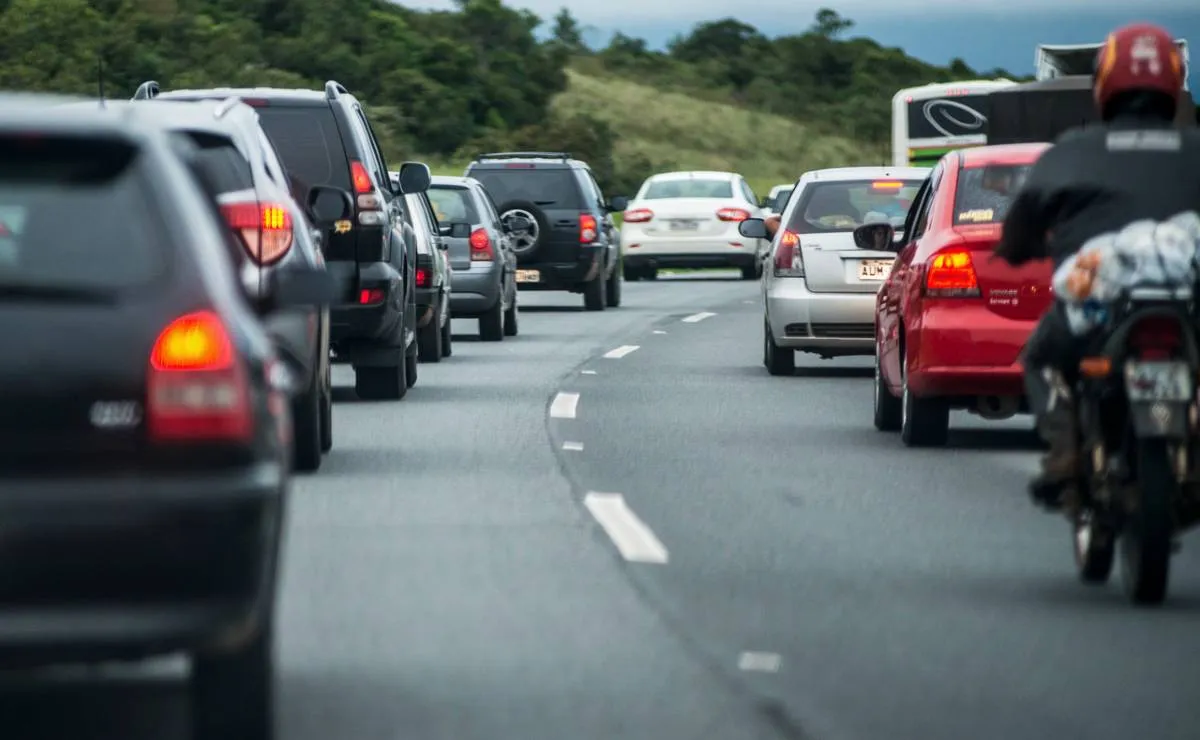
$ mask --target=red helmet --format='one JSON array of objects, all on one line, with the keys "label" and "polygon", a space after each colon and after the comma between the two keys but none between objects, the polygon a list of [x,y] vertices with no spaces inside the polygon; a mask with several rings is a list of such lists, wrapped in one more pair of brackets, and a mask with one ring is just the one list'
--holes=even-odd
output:
[{"label": "red helmet", "polygon": [[1173,38],[1163,27],[1148,23],[1138,23],[1125,26],[1111,33],[1097,57],[1094,81],[1094,99],[1101,112],[1113,98],[1123,93],[1137,91],[1160,92],[1178,101],[1182,90],[1184,73],[1182,58]]}]

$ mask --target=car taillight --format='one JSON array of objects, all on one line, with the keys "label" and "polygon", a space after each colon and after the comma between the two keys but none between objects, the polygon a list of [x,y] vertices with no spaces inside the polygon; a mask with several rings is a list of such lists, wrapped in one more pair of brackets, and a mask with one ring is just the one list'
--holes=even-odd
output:
[{"label": "car taillight", "polygon": [[482,228],[478,228],[473,231],[469,237],[470,253],[470,257],[471,261],[494,261],[495,257],[493,248],[490,237],[486,229]]},{"label": "car taillight", "polygon": [[277,262],[285,256],[292,246],[294,237],[292,216],[283,205],[272,203],[247,202],[226,204],[221,207],[222,213],[243,244],[251,258],[259,265],[267,265]]},{"label": "car taillight", "polygon": [[643,223],[651,221],[654,216],[653,212],[648,209],[634,209],[623,212],[623,221],[626,223]]},{"label": "car taillight", "polygon": [[386,222],[386,217],[383,211],[383,203],[365,166],[357,160],[351,160],[351,173],[352,183],[355,190],[359,224],[365,226],[383,226]]},{"label": "car taillight", "polygon": [[373,305],[383,303],[386,297],[386,291],[381,288],[373,288],[369,289],[361,289],[359,296],[359,305]]},{"label": "car taillight", "polygon": [[933,297],[979,297],[980,292],[970,253],[966,250],[956,249],[941,252],[934,255],[926,272],[925,295]]},{"label": "car taillight", "polygon": [[740,222],[748,219],[752,216],[748,211],[738,208],[722,208],[717,211],[716,215],[719,220],[727,222]]},{"label": "car taillight", "polygon": [[1128,342],[1139,358],[1147,360],[1158,360],[1171,359],[1182,345],[1182,333],[1178,320],[1166,317],[1150,317],[1139,321],[1130,331]]},{"label": "car taillight", "polygon": [[791,231],[785,230],[780,237],[774,259],[774,276],[779,277],[804,277],[804,267],[799,236]]},{"label": "car taillight", "polygon": [[148,379],[147,426],[150,437],[157,441],[245,441],[253,436],[253,424],[246,373],[224,324],[216,314],[205,311],[182,316],[167,326],[157,338],[150,357]]},{"label": "car taillight", "polygon": [[430,284],[430,271],[425,268],[417,268],[415,274],[416,286],[420,288],[427,288]]},{"label": "car taillight", "polygon": [[585,213],[580,216],[580,222],[579,242],[582,244],[589,244],[595,241],[598,237],[598,227],[596,218],[590,214]]}]

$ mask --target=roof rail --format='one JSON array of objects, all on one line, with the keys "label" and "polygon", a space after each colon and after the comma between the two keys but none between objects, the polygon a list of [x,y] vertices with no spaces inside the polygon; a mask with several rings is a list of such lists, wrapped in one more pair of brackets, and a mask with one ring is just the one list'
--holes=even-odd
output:
[{"label": "roof rail", "polygon": [[214,111],[214,119],[221,119],[240,103],[243,101],[239,96],[231,96],[220,103]]},{"label": "roof rail", "polygon": [[523,152],[508,152],[486,153],[478,155],[477,159],[505,160],[506,159],[544,159],[561,160],[565,161],[571,159],[571,154],[564,152],[540,152],[527,151]]},{"label": "roof rail", "polygon": [[142,83],[137,89],[132,99],[135,100],[150,100],[156,98],[160,91],[160,86],[158,82],[150,80]]},{"label": "roof rail", "polygon": [[325,88],[325,94],[327,99],[332,101],[337,99],[339,95],[348,93],[347,89],[341,84],[334,80],[326,81]]}]

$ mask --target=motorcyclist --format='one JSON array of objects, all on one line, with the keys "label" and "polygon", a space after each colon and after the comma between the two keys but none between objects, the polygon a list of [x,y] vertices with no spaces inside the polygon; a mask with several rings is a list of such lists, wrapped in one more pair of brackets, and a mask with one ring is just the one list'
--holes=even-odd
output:
[{"label": "motorcyclist", "polygon": [[[1183,83],[1183,64],[1173,38],[1157,25],[1137,23],[1114,30],[1097,56],[1092,88],[1101,123],[1064,134],[1034,165],[1008,212],[995,254],[1014,265],[1049,257],[1057,268],[1092,237],[1119,230],[1137,219],[1163,220],[1185,211],[1200,210],[1200,134],[1194,129],[1177,129],[1173,125]],[[1071,333],[1062,304],[1057,302],[1033,330],[1023,354],[1026,390],[1039,432],[1050,448],[1029,490],[1035,501],[1053,509],[1063,506],[1064,485],[1076,472],[1076,418],[1070,391],[1084,348],[1082,340]]]}]

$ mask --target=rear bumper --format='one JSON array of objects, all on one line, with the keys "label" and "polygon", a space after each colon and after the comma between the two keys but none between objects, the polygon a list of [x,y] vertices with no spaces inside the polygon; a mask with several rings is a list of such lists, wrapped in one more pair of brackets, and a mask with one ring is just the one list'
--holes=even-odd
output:
[{"label": "rear bumper", "polygon": [[319,311],[311,309],[276,311],[263,318],[264,325],[280,353],[296,376],[299,387],[306,388],[311,387],[315,371],[314,363],[319,356],[317,345],[319,334]]},{"label": "rear bumper", "polygon": [[274,578],[287,476],[282,465],[265,463],[230,473],[190,477],[8,480],[0,481],[0,665],[35,665],[49,662],[127,658],[201,648],[230,638],[256,623],[274,597]]},{"label": "rear bumper", "polygon": [[906,336],[910,358],[908,384],[913,393],[919,396],[978,396],[983,395],[1024,396],[1023,368],[1018,358],[1037,321],[1014,320],[1001,317],[981,306],[940,306],[935,304],[922,311],[920,326]]},{"label": "rear bumper", "polygon": [[518,265],[518,270],[536,270],[539,274],[539,282],[518,282],[518,288],[523,291],[549,290],[554,291],[582,291],[584,285],[594,280],[610,266],[605,264],[606,254],[610,247],[606,245],[585,245],[580,247],[578,260],[571,262],[553,262],[521,261]]},{"label": "rear bumper", "polygon": [[500,278],[501,262],[476,262],[468,269],[454,271],[450,294],[451,315],[456,318],[477,316],[493,308],[500,300]]},{"label": "rear bumper", "polygon": [[874,330],[876,293],[815,293],[809,290],[802,278],[771,278],[764,279],[764,300],[771,333],[777,345],[781,347],[833,355],[872,355],[875,350],[875,337]]}]

